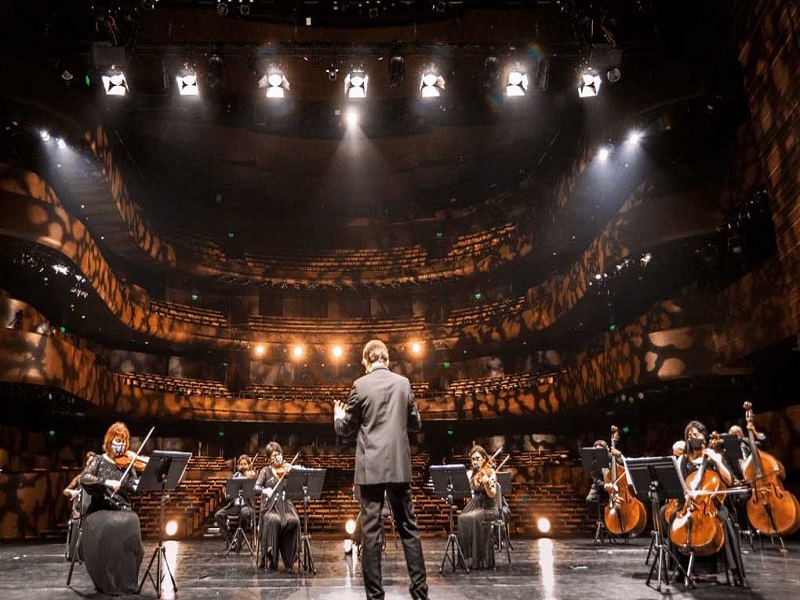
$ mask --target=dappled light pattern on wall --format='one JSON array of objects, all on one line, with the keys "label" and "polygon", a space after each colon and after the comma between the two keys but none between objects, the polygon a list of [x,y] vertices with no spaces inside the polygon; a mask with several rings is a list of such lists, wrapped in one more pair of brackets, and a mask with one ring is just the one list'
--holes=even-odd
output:
[{"label": "dappled light pattern on wall", "polygon": [[102,126],[98,125],[85,133],[85,137],[92,151],[103,165],[103,173],[104,179],[110,187],[110,192],[113,198],[120,216],[127,226],[136,244],[151,258],[161,263],[174,267],[177,261],[174,248],[146,224],[139,208],[130,198],[120,170],[114,162],[108,138]]},{"label": "dappled light pattern on wall", "polygon": [[0,163],[0,190],[14,194],[30,197],[55,206],[61,207],[62,205],[56,193],[50,185],[43,179],[38,174],[9,165]]},{"label": "dappled light pattern on wall", "polygon": [[53,528],[54,524],[66,522],[71,507],[61,492],[67,485],[77,472],[62,471],[58,472],[46,472],[38,471],[26,473],[0,473],[0,504],[3,508],[0,519],[0,539],[17,539],[27,537],[38,537],[42,532]]},{"label": "dappled light pattern on wall", "polygon": [[755,268],[720,294],[718,310],[719,318],[715,325],[715,341],[716,351],[724,363],[732,362],[789,337],[795,333],[794,324],[786,304],[786,289],[782,264],[778,257],[774,257]]},{"label": "dappled light pattern on wall", "polygon": [[800,130],[800,90],[796,84],[796,75],[800,70],[800,48],[797,43],[796,23],[800,23],[800,2],[758,2],[758,10],[747,11],[739,29],[743,33],[739,55],[752,121],[752,125],[771,203],[771,209],[785,285],[785,303],[792,319],[795,333],[800,331],[800,221],[797,216],[798,199],[800,195],[800,146],[797,135]]}]

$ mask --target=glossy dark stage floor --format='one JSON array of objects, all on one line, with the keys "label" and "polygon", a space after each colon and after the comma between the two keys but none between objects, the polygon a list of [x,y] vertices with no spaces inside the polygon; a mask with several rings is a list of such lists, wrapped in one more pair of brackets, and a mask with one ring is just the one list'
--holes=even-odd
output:
[{"label": "glossy dark stage floor", "polygon": [[[754,553],[750,549],[744,558],[749,582],[747,589],[704,583],[689,592],[679,585],[671,585],[668,594],[662,594],[644,585],[649,568],[645,564],[649,539],[635,540],[626,545],[595,546],[591,539],[549,540],[515,540],[511,566],[502,560],[495,571],[452,572],[448,570],[441,576],[438,571],[446,541],[442,539],[423,539],[431,598],[440,600],[473,599],[593,599],[610,597],[615,600],[672,597],[713,599],[744,598],[796,598],[800,592],[800,544],[792,543],[786,556],[770,548]],[[359,562],[343,555],[341,540],[313,540],[313,551],[318,574],[300,576],[284,573],[267,573],[256,568],[247,554],[225,557],[220,540],[168,542],[167,555],[176,577],[179,598],[191,600],[224,599],[364,599]],[[52,600],[104,597],[96,592],[84,568],[77,565],[71,588],[64,587],[69,566],[63,559],[63,545],[33,543],[0,545],[0,598],[7,600],[38,598]],[[402,549],[396,550],[390,539],[384,559],[384,580],[388,599],[409,598]],[[164,598],[175,597],[168,579],[162,588]],[[153,551],[153,543],[146,543],[143,571]],[[155,597],[154,587],[148,583],[140,597]]]}]

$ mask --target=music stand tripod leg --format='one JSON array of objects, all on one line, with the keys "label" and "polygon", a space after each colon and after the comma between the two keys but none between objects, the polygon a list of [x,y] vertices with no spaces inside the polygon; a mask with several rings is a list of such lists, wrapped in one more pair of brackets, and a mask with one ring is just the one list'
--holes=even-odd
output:
[{"label": "music stand tripod leg", "polygon": [[72,556],[70,566],[66,583],[66,587],[70,585],[74,569],[75,563],[77,559],[78,554],[80,550],[80,546],[82,538],[82,523],[78,529],[77,538],[74,547],[72,551]]}]

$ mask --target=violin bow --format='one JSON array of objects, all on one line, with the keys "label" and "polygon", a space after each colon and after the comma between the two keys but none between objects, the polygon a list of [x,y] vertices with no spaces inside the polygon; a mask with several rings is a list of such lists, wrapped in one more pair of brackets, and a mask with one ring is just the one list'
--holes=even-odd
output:
[{"label": "violin bow", "polygon": [[153,426],[148,433],[136,452],[134,458],[133,458],[120,479],[121,484],[123,482],[129,473],[133,466],[135,462],[139,457],[143,448],[146,444],[150,437],[154,431],[155,427]]}]

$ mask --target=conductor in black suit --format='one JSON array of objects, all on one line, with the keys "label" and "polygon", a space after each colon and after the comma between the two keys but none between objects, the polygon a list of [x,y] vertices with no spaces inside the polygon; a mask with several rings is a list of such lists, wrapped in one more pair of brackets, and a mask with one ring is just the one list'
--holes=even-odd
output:
[{"label": "conductor in black suit", "polygon": [[361,361],[368,373],[354,382],[347,404],[336,400],[334,407],[334,426],[338,435],[346,437],[358,431],[354,483],[360,487],[362,542],[362,569],[367,599],[381,599],[385,596],[382,583],[381,556],[383,533],[383,521],[381,517],[385,496],[389,502],[403,546],[408,572],[411,580],[410,591],[413,599],[428,599],[425,567],[418,527],[412,506],[410,450],[407,433],[421,430],[421,421],[408,379],[389,370],[388,350],[381,340],[371,340],[364,347]]}]

